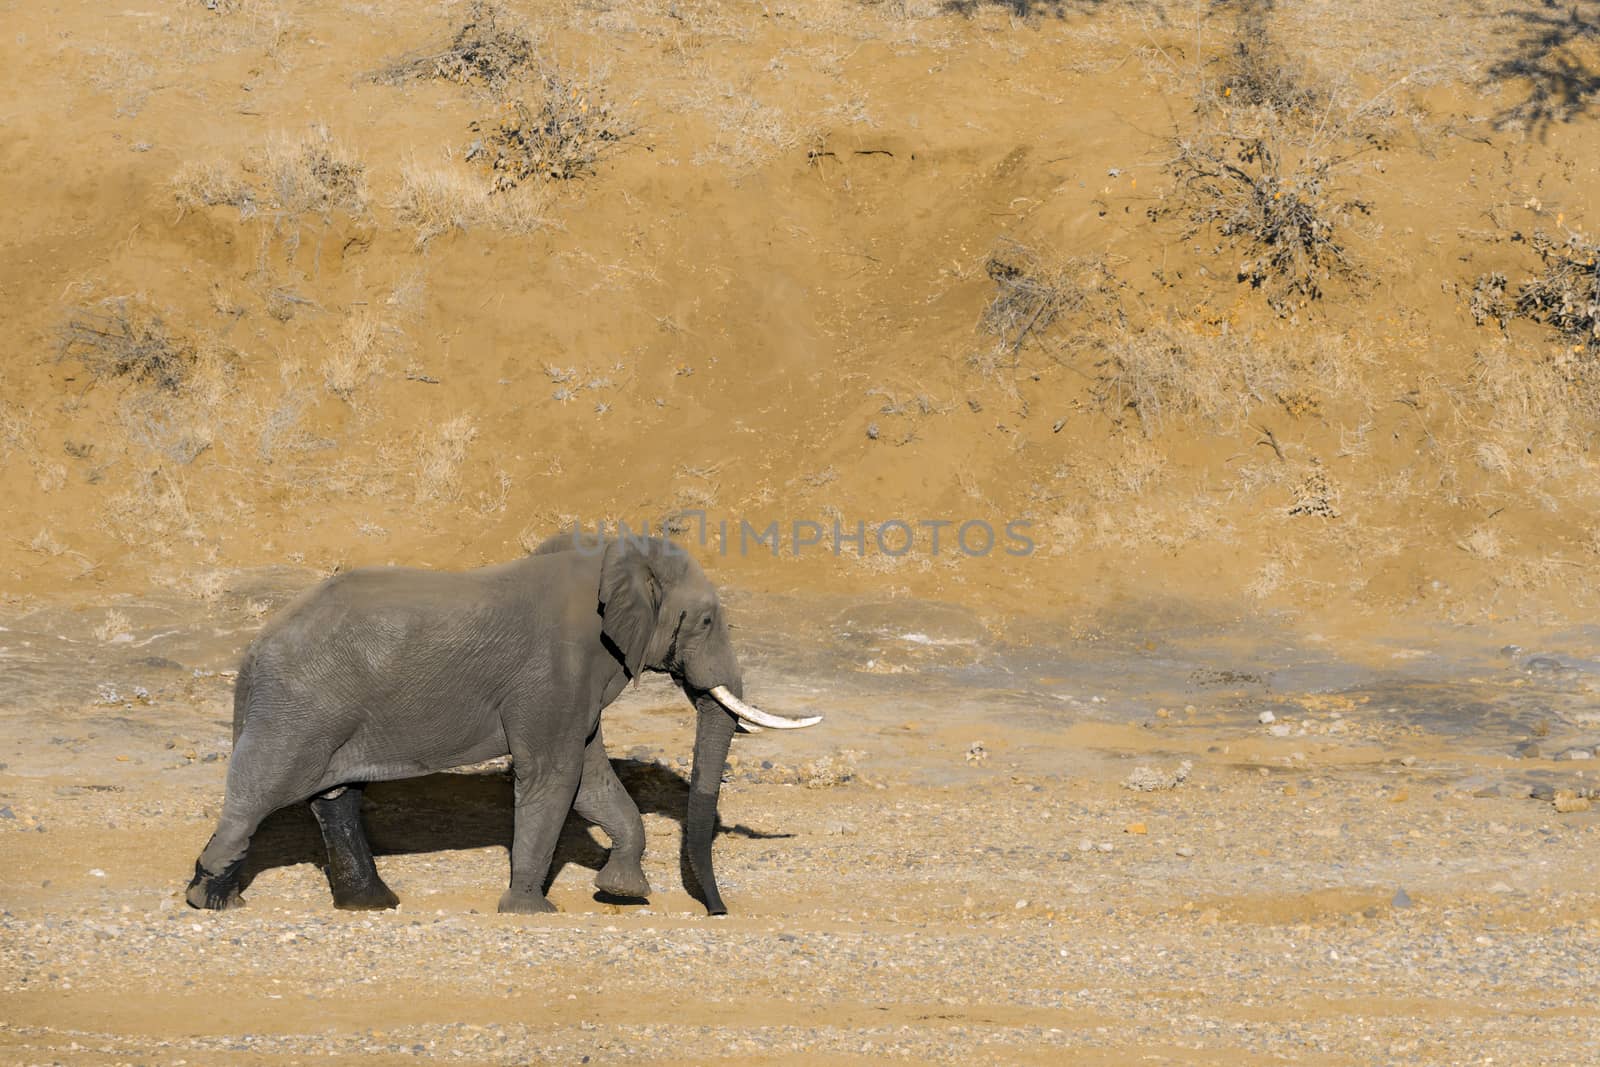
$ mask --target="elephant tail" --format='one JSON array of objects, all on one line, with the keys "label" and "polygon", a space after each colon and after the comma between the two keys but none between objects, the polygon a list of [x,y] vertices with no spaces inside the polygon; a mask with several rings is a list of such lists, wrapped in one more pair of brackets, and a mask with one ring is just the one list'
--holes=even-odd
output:
[{"label": "elephant tail", "polygon": [[253,649],[246,653],[239,667],[235,681],[232,730],[233,740],[236,745],[244,727],[250,696],[254,663]]}]

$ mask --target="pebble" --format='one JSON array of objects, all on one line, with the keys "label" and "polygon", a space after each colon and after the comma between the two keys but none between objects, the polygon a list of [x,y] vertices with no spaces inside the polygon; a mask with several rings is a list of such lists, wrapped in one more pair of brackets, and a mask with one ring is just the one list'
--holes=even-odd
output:
[{"label": "pebble", "polygon": [[1404,889],[1400,888],[1395,893],[1391,901],[1392,908],[1400,909],[1405,909],[1413,906],[1412,900]]},{"label": "pebble", "polygon": [[1195,856],[1198,851],[1192,846],[1184,845],[1178,847],[1175,851],[1178,856],[1184,858],[1191,858]]},{"label": "pebble", "polygon": [[1272,711],[1268,710],[1260,713],[1258,717],[1258,722],[1263,725],[1270,725],[1276,721],[1276,716]]},{"label": "pebble", "polygon": [[1594,752],[1590,749],[1578,747],[1574,747],[1566,750],[1558,754],[1555,758],[1557,760],[1569,761],[1578,760],[1590,760],[1594,758]]},{"label": "pebble", "polygon": [[1286,737],[1290,735],[1292,728],[1289,724],[1279,723],[1269,727],[1269,735],[1276,737]]},{"label": "pebble", "polygon": [[1576,813],[1590,810],[1592,805],[1590,799],[1571,790],[1558,790],[1553,796],[1553,805],[1559,813]]}]

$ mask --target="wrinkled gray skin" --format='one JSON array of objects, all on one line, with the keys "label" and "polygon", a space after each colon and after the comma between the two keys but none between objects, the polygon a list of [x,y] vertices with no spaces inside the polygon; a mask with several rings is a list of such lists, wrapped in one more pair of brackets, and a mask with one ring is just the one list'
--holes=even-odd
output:
[{"label": "wrinkled gray skin", "polygon": [[634,539],[578,546],[559,536],[520,560],[459,574],[394,568],[356,570],[333,577],[295,601],[265,627],[242,659],[235,690],[234,744],[220,824],[198,860],[186,899],[197,908],[225,908],[239,904],[238,873],[254,830],[271,811],[309,798],[329,849],[329,877],[338,907],[390,908],[398,901],[377,875],[359,818],[360,783],[416,776],[508,754],[512,757],[515,805],[510,885],[498,903],[501,912],[552,912],[542,890],[566,814],[573,808],[606,831],[614,846],[595,883],[601,890],[635,898],[650,892],[640,862],[644,847],[643,820],[606,759],[599,714],[642,670],[666,671],[678,681],[698,711],[684,847],[710,914],[724,914],[710,859],[720,784],[735,720],[708,692],[721,684],[742,698],[742,679],[715,590],[695,561],[670,542]]}]

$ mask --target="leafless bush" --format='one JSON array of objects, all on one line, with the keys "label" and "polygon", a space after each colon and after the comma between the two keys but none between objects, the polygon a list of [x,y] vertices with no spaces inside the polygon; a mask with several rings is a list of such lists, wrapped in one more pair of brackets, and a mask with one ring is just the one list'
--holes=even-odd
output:
[{"label": "leafless bush", "polygon": [[601,86],[552,69],[540,74],[540,98],[532,104],[520,97],[507,102],[507,117],[496,123],[488,135],[485,153],[494,172],[495,191],[509,190],[531,179],[565,181],[592,174],[598,161],[635,132],[632,124],[615,113]]},{"label": "leafless bush", "polygon": [[72,358],[80,362],[96,379],[123,379],[155,387],[168,392],[177,392],[194,369],[199,348],[187,338],[171,335],[158,314],[125,298],[111,298],[93,307],[74,310],[59,335],[58,358]]},{"label": "leafless bush", "polygon": [[1289,149],[1261,134],[1241,136],[1220,132],[1180,141],[1177,155],[1167,167],[1177,181],[1176,211],[1186,221],[1185,240],[1214,231],[1225,247],[1245,254],[1237,269],[1237,279],[1265,292],[1269,305],[1286,317],[1321,297],[1330,281],[1358,282],[1364,274],[1347,251],[1341,232],[1352,216],[1370,210],[1364,200],[1340,195],[1336,174],[1345,158]]},{"label": "leafless bush", "polygon": [[1102,319],[1113,312],[1116,281],[1105,261],[1098,257],[1069,257],[1053,259],[1017,242],[1007,240],[986,261],[985,270],[996,286],[996,293],[980,316],[980,329],[997,337],[1002,350],[1015,354],[1030,338],[1039,339],[1063,316],[1087,311]]},{"label": "leafless bush", "polygon": [[[1504,275],[1487,275],[1474,288],[1473,314],[1481,325],[1489,313],[1503,322],[1517,316],[1552,327],[1573,343],[1600,354],[1600,265],[1600,245],[1570,231],[1560,240],[1541,230],[1535,232],[1530,244],[1543,263],[1543,271],[1519,286],[1514,299],[1506,300]],[[1480,315],[1479,302],[1488,312]]]},{"label": "leafless bush", "polygon": [[448,46],[405,56],[372,75],[374,81],[392,85],[419,79],[438,78],[462,84],[476,82],[496,91],[503,88],[531,64],[535,51],[535,39],[525,26],[507,16],[496,4],[474,0],[463,23],[454,34]]},{"label": "leafless bush", "polygon": [[1513,306],[1507,297],[1507,278],[1503,273],[1493,272],[1479,276],[1469,297],[1469,308],[1476,324],[1482,326],[1492,318],[1503,327],[1511,316]]},{"label": "leafless bush", "polygon": [[1564,240],[1556,240],[1541,229],[1533,234],[1533,250],[1544,263],[1544,272],[1524,283],[1518,291],[1514,309],[1516,314],[1558,330],[1573,342],[1600,352],[1600,255],[1600,243],[1590,242],[1578,234],[1567,234]]}]

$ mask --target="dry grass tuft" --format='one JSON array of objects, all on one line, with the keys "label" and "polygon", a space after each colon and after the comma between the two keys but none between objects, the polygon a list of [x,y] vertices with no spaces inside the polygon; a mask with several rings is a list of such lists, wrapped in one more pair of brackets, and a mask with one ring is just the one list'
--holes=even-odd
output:
[{"label": "dry grass tuft", "polygon": [[477,436],[475,421],[470,415],[460,415],[439,425],[433,434],[421,443],[417,459],[415,478],[415,498],[419,503],[452,501],[461,496],[460,466],[464,463],[470,446]]},{"label": "dry grass tuft", "polygon": [[1359,355],[1335,338],[1310,345],[1279,343],[1268,345],[1248,336],[1207,334],[1158,325],[1112,344],[1097,365],[1095,392],[1102,405],[1116,418],[1131,410],[1145,435],[1151,437],[1176,420],[1203,419],[1223,430],[1236,430],[1257,404],[1277,403],[1294,418],[1320,413],[1325,394],[1358,401],[1365,395],[1358,368]]},{"label": "dry grass tuft", "polygon": [[265,213],[294,219],[307,214],[329,218],[337,210],[355,216],[365,212],[367,203],[364,166],[349,149],[333,138],[327,128],[318,124],[304,138],[278,138],[240,167],[212,160],[184,165],[171,181],[173,193],[181,212],[221,205],[236,207],[242,219]]},{"label": "dry grass tuft", "polygon": [[632,123],[616,114],[598,79],[582,80],[554,68],[541,73],[538,99],[534,104],[519,96],[506,103],[507,115],[488,133],[485,153],[493,173],[496,192],[512,189],[528,181],[569,181],[594,173],[597,163],[636,131]]},{"label": "dry grass tuft", "polygon": [[130,621],[125,614],[115,609],[109,609],[102,623],[92,631],[96,639],[105,644],[124,643],[132,640]]},{"label": "dry grass tuft", "polygon": [[1282,115],[1303,115],[1315,109],[1322,100],[1322,94],[1305,84],[1300,74],[1274,38],[1268,23],[1274,6],[1273,0],[1238,0],[1232,4],[1235,22],[1229,47],[1220,60],[1222,72],[1216,88],[1217,98],[1231,106],[1270,109]]},{"label": "dry grass tuft", "polygon": [[192,372],[198,357],[198,348],[190,339],[170,334],[158,312],[126,298],[110,298],[93,307],[74,310],[59,335],[58,358],[71,358],[80,362],[96,380],[121,379],[148,385],[167,392],[177,392]]},{"label": "dry grass tuft", "polygon": [[346,319],[323,367],[324,382],[328,391],[347,404],[354,404],[358,392],[375,376],[383,371],[398,340],[398,330],[384,321],[378,313],[367,307],[356,308]]},{"label": "dry grass tuft", "polygon": [[1569,477],[1575,468],[1586,466],[1600,422],[1600,357],[1581,346],[1565,347],[1532,359],[1516,352],[1504,343],[1476,353],[1469,381],[1470,394],[1487,414],[1486,425],[1474,429],[1474,459],[1484,470],[1509,477],[1517,471],[1539,480],[1579,489],[1582,483],[1571,483]]},{"label": "dry grass tuft", "polygon": [[400,220],[414,228],[414,244],[419,250],[436,238],[455,231],[464,231],[482,226],[513,234],[531,232],[546,225],[542,200],[537,194],[522,190],[495,195],[467,172],[450,166],[429,167],[413,163],[403,167],[401,186],[392,203]]},{"label": "dry grass tuft", "polygon": [[202,535],[199,522],[190,507],[186,490],[182,483],[168,471],[159,468],[155,470],[137,469],[125,482],[127,488],[111,496],[106,502],[103,521],[108,533],[117,540],[130,545],[151,545],[170,556],[177,540],[197,541]]},{"label": "dry grass tuft", "polygon": [[372,80],[383,84],[396,85],[413,80],[437,78],[463,84],[478,83],[492,90],[501,90],[530,65],[535,55],[536,39],[524,24],[508,16],[497,4],[475,0],[469,7],[466,20],[457,30],[446,47],[405,56],[372,75]]}]

